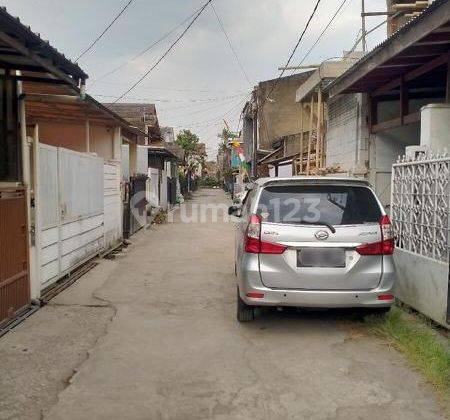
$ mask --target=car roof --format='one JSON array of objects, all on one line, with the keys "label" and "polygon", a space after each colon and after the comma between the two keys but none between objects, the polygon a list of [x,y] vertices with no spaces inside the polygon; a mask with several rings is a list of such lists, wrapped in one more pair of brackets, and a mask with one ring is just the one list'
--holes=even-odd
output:
[{"label": "car roof", "polygon": [[301,181],[302,184],[334,184],[332,185],[341,184],[350,184],[368,186],[370,187],[371,185],[368,181],[362,178],[350,177],[336,177],[314,176],[293,176],[291,177],[270,177],[260,178],[254,181],[257,186],[262,187],[268,184],[273,184],[295,182]]}]

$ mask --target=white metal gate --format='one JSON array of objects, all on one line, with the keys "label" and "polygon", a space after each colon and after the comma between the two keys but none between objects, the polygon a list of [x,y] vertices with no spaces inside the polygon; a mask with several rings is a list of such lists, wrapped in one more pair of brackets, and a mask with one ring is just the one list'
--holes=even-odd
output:
[{"label": "white metal gate", "polygon": [[392,207],[391,212],[398,248],[439,261],[447,262],[449,255],[449,207],[450,185],[449,181],[450,171],[450,156],[434,156],[429,154],[420,156],[415,160],[408,160],[404,159],[393,165],[392,182]]},{"label": "white metal gate", "polygon": [[428,152],[418,157],[399,160],[393,167],[391,215],[396,236],[396,250],[394,256],[397,272],[397,279],[395,289],[396,296],[402,301],[444,326],[450,329],[450,280],[449,271],[450,183],[450,157],[446,155],[434,155]]},{"label": "white metal gate", "polygon": [[39,224],[41,228],[40,237],[40,271],[42,289],[48,286],[63,276],[98,253],[104,246],[104,170],[103,159],[94,156],[41,144],[40,149],[40,175],[38,180],[39,190]]}]

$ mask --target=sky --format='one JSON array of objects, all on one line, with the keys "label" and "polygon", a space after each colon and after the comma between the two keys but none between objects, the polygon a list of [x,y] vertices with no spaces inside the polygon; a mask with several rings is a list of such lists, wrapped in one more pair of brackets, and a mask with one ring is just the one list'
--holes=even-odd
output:
[{"label": "sky", "polygon": [[[219,142],[217,135],[223,129],[225,119],[233,131],[239,128],[239,117],[244,103],[249,98],[252,87],[260,81],[276,78],[279,74],[278,67],[285,64],[315,4],[314,0],[214,0],[214,5],[249,80],[237,62],[210,6],[203,13],[183,38],[168,55],[123,101],[155,103],[161,126],[174,126],[176,131],[189,129],[199,135],[201,141],[206,143],[209,157],[214,160]],[[80,59],[79,64],[89,76],[87,92],[102,102],[112,102],[130,88],[160,57],[187,25],[186,23],[138,59],[131,59],[184,21],[202,6],[206,0],[134,0],[125,12],[91,51]],[[70,59],[75,59],[102,31],[129,0],[2,0],[1,4],[13,15],[18,17]],[[354,44],[361,26],[361,0],[348,0],[332,25],[304,63],[309,64],[340,56]],[[297,65],[322,31],[343,0],[323,0],[292,62]],[[368,36],[369,51],[386,38],[386,30],[384,25]],[[369,0],[366,7],[367,11],[386,10],[386,0]],[[367,21],[367,29],[372,28],[385,19],[371,16]]]}]

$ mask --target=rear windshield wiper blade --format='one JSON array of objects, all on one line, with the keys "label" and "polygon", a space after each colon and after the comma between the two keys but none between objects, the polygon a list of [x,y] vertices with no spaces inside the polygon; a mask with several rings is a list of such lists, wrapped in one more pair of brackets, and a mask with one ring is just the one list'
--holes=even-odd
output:
[{"label": "rear windshield wiper blade", "polygon": [[317,222],[310,222],[303,220],[302,220],[298,223],[302,224],[311,225],[321,226],[325,226],[329,228],[332,233],[336,233],[336,229],[330,224],[326,222],[321,221]]}]

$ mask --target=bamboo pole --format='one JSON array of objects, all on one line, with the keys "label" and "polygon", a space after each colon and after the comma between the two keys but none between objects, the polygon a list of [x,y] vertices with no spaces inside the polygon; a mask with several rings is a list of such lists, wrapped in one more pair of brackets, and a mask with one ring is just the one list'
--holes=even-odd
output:
[{"label": "bamboo pole", "polygon": [[322,135],[321,142],[321,166],[323,169],[326,165],[326,158],[325,160],[326,152],[325,148],[326,128],[326,123],[325,118],[326,112],[326,108],[327,104],[324,100],[322,103],[322,112],[321,119],[322,123],[321,134]]},{"label": "bamboo pole", "polygon": [[[304,122],[304,109],[303,102],[300,102],[300,142],[299,146],[300,148],[299,152],[300,160],[300,169],[299,174],[303,174],[303,142]],[[297,173],[297,167],[296,169],[296,175]]]},{"label": "bamboo pole", "polygon": [[320,166],[321,146],[321,140],[322,108],[322,93],[320,88],[319,87],[318,93],[317,114],[317,119],[316,140],[316,173],[317,173]]},{"label": "bamboo pole", "polygon": [[310,175],[310,168],[311,150],[312,136],[313,130],[313,126],[314,106],[314,93],[311,94],[310,115],[309,126],[308,147],[307,159],[306,170],[306,175]]}]

